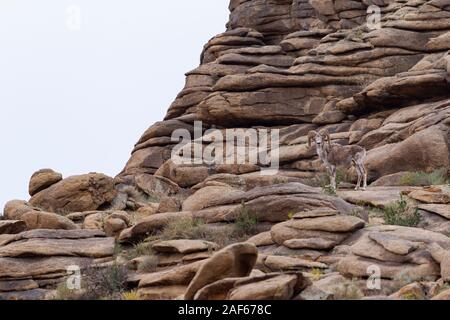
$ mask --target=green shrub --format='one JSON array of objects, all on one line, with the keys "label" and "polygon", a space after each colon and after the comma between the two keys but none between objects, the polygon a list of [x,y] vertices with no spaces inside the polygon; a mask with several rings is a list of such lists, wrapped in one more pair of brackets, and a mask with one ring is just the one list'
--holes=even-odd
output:
[{"label": "green shrub", "polygon": [[325,275],[324,270],[317,268],[313,268],[310,272],[311,279],[314,281],[318,281],[319,280]]},{"label": "green shrub", "polygon": [[234,228],[228,226],[221,228],[212,228],[206,224],[201,219],[185,218],[179,219],[171,219],[161,231],[147,239],[148,242],[173,240],[182,239],[203,240],[213,242],[222,247],[235,242],[239,240],[234,233]]},{"label": "green shrub", "polygon": [[[164,241],[181,239],[204,240],[218,244],[221,248],[233,243],[245,241],[248,236],[255,234],[257,230],[256,227],[258,223],[257,216],[254,214],[243,204],[240,211],[237,216],[235,222],[231,224],[224,224],[214,227],[205,223],[202,219],[184,218],[171,219],[161,231],[146,239],[145,243],[150,244],[156,241]],[[148,254],[140,254],[143,255],[150,255]]]},{"label": "green shrub", "polygon": [[351,280],[346,282],[342,284],[337,288],[336,287],[335,295],[334,295],[336,300],[357,300],[361,299],[364,295],[362,291],[357,284],[355,280]]},{"label": "green shrub", "polygon": [[204,239],[205,235],[204,224],[203,220],[188,217],[184,218],[171,219],[160,232],[147,240],[159,240],[164,241],[182,239]]},{"label": "green shrub", "polygon": [[401,196],[401,200],[388,205],[384,209],[384,219],[387,225],[394,225],[410,227],[417,227],[421,220],[421,216],[417,207],[415,208],[410,208],[406,200]]},{"label": "green shrub", "polygon": [[[312,182],[312,186],[319,187],[321,187],[323,191],[325,194],[334,196],[336,195],[336,191],[331,187],[331,179],[329,175],[330,174],[322,173],[318,173]],[[350,180],[346,173],[346,171],[340,168],[337,169],[336,178],[336,185],[338,189],[341,184]]]},{"label": "green shrub", "polygon": [[411,172],[407,173],[401,178],[400,183],[401,185],[410,186],[420,186],[441,185],[448,184],[449,182],[446,168],[442,168],[434,171],[430,173],[422,172]]},{"label": "green shrub", "polygon": [[72,300],[80,300],[82,297],[83,292],[79,290],[72,290],[67,287],[67,282],[62,282],[64,283],[59,284],[56,289],[56,295],[54,299],[57,300],[65,301]]},{"label": "green shrub", "polygon": [[114,264],[105,268],[91,268],[87,270],[82,279],[82,287],[84,291],[83,299],[88,300],[102,300],[100,299],[120,300],[122,294],[126,291],[127,277],[127,272],[126,267]]},{"label": "green shrub", "polygon": [[337,194],[336,189],[335,191],[331,185],[327,185],[323,187],[322,188],[323,193],[324,193],[331,196],[336,196]]},{"label": "green shrub", "polygon": [[139,293],[136,290],[132,291],[124,292],[122,295],[122,300],[129,301],[136,301],[141,300]]},{"label": "green shrub", "polygon": [[154,255],[154,252],[152,248],[152,243],[145,241],[144,241],[132,246],[134,247],[130,250],[124,251],[124,255],[127,259],[131,260],[142,256],[150,256]]},{"label": "green shrub", "polygon": [[251,235],[257,232],[258,217],[246,206],[244,202],[241,204],[241,208],[239,213],[235,221],[235,228],[237,233],[241,235]]},{"label": "green shrub", "polygon": [[66,282],[62,283],[57,287],[56,292],[55,300],[101,300],[105,299],[112,300],[122,300],[122,294],[126,291],[127,279],[127,269],[123,266],[115,264],[110,266],[102,268],[92,267],[88,267],[84,269],[81,280],[81,289],[77,290],[72,290],[68,288]]},{"label": "green shrub", "polygon": [[159,260],[157,256],[156,255],[153,255],[149,256],[145,256],[138,266],[138,271],[140,272],[147,273],[151,273],[156,271],[159,263]]}]

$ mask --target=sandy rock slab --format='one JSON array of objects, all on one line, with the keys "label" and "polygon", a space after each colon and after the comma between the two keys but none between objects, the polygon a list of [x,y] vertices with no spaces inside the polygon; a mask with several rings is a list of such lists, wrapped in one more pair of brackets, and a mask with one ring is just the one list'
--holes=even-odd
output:
[{"label": "sandy rock slab", "polygon": [[0,279],[0,294],[3,292],[25,291],[29,290],[33,290],[39,288],[39,285],[34,280],[30,279],[24,279],[26,280],[10,281],[12,280],[2,281]]},{"label": "sandy rock slab", "polygon": [[342,198],[348,202],[355,204],[362,205],[369,205],[375,207],[382,208],[394,202],[400,201],[402,192],[407,191],[412,189],[408,187],[369,187],[366,191],[362,191],[346,190],[338,191],[338,195]]},{"label": "sandy rock slab", "polygon": [[316,268],[319,269],[327,269],[328,267],[326,264],[318,262],[306,260],[298,258],[283,256],[268,256],[264,262],[265,266],[274,271],[282,271],[303,270]]},{"label": "sandy rock slab", "polygon": [[18,234],[0,247],[0,257],[40,257],[63,256],[98,258],[108,257],[114,255],[115,242],[114,238],[106,238],[104,233],[99,231],[81,230],[35,230]]},{"label": "sandy rock slab", "polygon": [[173,253],[188,254],[192,253],[218,249],[218,245],[214,243],[206,241],[200,240],[174,240],[170,241],[163,241],[155,244],[151,247],[156,251],[162,253]]},{"label": "sandy rock slab", "polygon": [[440,293],[431,299],[434,300],[441,300],[450,301],[450,289],[449,289],[447,290],[446,290]]},{"label": "sandy rock slab", "polygon": [[351,242],[346,244],[347,248],[344,257],[338,259],[337,270],[344,275],[349,275],[357,277],[367,277],[370,268],[376,266],[380,271],[383,279],[395,279],[401,276],[407,276],[413,279],[419,279],[425,277],[438,278],[448,276],[448,257],[447,252],[450,248],[450,239],[446,236],[442,234],[418,228],[412,228],[396,226],[378,226],[364,229],[354,236]]},{"label": "sandy rock slab", "polygon": [[53,297],[52,292],[51,290],[39,289],[32,289],[34,290],[18,291],[4,292],[0,292],[0,299],[7,300],[15,301],[18,300],[30,301],[45,300],[51,299]]},{"label": "sandy rock slab", "polygon": [[4,214],[6,219],[23,221],[26,225],[26,230],[43,229],[57,229],[72,230],[78,228],[76,224],[66,217],[55,213],[42,211],[41,209],[34,207],[28,202],[18,200],[14,200],[9,202],[5,205]]},{"label": "sandy rock slab", "polygon": [[115,242],[114,238],[107,238],[103,232],[96,230],[32,230],[13,235],[3,235],[0,241],[0,298],[6,299],[29,300],[35,300],[50,299],[51,290],[66,279],[69,267],[77,266],[82,270],[111,260],[114,254]]},{"label": "sandy rock slab", "polygon": [[433,204],[450,204],[450,187],[446,186],[440,187],[433,187],[421,190],[414,191],[408,194],[409,197],[424,203]]},{"label": "sandy rock slab", "polygon": [[210,300],[247,300],[251,301],[274,300],[290,300],[308,285],[309,281],[300,273],[293,272],[279,273],[270,273],[266,274],[262,273],[253,272],[247,277],[226,278],[217,281],[204,287],[197,292],[194,299],[203,301]]},{"label": "sandy rock slab", "polygon": [[301,274],[281,274],[265,280],[259,281],[256,279],[251,279],[249,284],[238,284],[237,288],[232,289],[229,293],[227,298],[230,300],[251,300],[255,301],[270,300],[290,300],[305,287],[306,282]]},{"label": "sandy rock slab", "polygon": [[215,254],[203,264],[190,284],[186,292],[185,297],[186,300],[192,300],[200,289],[216,281],[229,277],[246,277],[250,274],[257,260],[258,252],[257,248],[253,244],[245,243],[238,243],[225,248]]},{"label": "sandy rock slab", "polygon": [[186,291],[190,283],[197,273],[200,268],[204,263],[204,261],[200,261],[185,265],[173,267],[167,270],[159,272],[143,275],[139,281],[139,288],[138,293],[143,299],[150,300],[175,299],[183,295]]},{"label": "sandy rock slab", "polygon": [[48,275],[57,275],[62,276],[67,274],[67,267],[75,265],[82,266],[90,265],[92,263],[92,259],[88,258],[70,257],[44,257],[22,258],[12,258],[0,257],[0,277],[12,280],[17,279],[21,279],[29,277],[38,277]]},{"label": "sandy rock slab", "polygon": [[96,258],[108,257],[113,255],[115,243],[114,238],[106,238],[102,239],[84,239],[80,240],[68,239],[30,239],[11,243],[0,248],[0,257],[18,257],[41,256],[76,256]]},{"label": "sandy rock slab", "polygon": [[14,220],[0,220],[0,235],[3,234],[15,234],[20,233],[26,230],[27,227],[25,223],[26,222]]},{"label": "sandy rock slab", "polygon": [[419,209],[434,213],[439,215],[449,220],[450,220],[450,204],[444,205],[446,204],[422,204],[418,206]]},{"label": "sandy rock slab", "polygon": [[[273,226],[271,230],[271,235],[274,242],[292,249],[319,249],[328,250],[343,242],[346,239],[354,232],[365,227],[365,222],[357,217],[341,215],[319,216],[315,218],[305,218],[301,219],[298,215],[293,219]],[[302,216],[311,216],[305,214]]]}]

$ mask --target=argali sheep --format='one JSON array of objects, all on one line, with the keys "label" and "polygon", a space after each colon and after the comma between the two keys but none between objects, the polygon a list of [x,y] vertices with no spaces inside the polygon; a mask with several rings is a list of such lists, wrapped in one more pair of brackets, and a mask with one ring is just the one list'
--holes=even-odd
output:
[{"label": "argali sheep", "polygon": [[318,156],[325,165],[331,177],[331,186],[335,192],[337,188],[336,181],[337,167],[340,166],[347,168],[354,166],[358,176],[358,180],[355,191],[361,189],[361,183],[363,183],[362,189],[366,191],[367,185],[367,171],[364,164],[365,158],[367,153],[365,149],[359,146],[352,145],[348,146],[344,146],[337,144],[331,142],[330,134],[328,130],[323,130],[319,132],[315,131],[308,132],[308,145],[311,147],[313,140],[315,144]]}]

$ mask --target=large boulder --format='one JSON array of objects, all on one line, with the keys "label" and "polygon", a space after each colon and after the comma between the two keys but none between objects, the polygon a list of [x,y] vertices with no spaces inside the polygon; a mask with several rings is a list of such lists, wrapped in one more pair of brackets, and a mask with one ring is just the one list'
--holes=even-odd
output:
[{"label": "large boulder", "polygon": [[4,210],[4,214],[7,219],[12,219],[19,220],[25,223],[26,229],[30,230],[37,229],[59,229],[70,230],[77,229],[77,225],[69,219],[61,215],[49,212],[42,211],[39,209],[34,207],[30,204],[24,201],[14,200],[7,203]]},{"label": "large boulder", "polygon": [[159,272],[143,275],[139,281],[139,294],[141,298],[150,300],[173,299],[177,298],[185,293],[188,286],[199,270],[204,263],[204,261],[199,261],[186,265],[178,266]]},{"label": "large boulder", "polygon": [[21,200],[12,200],[8,202],[7,202],[4,208],[4,209],[3,213],[5,218],[11,220],[20,220],[23,214],[35,209],[28,202]]},{"label": "large boulder", "polygon": [[33,230],[14,235],[0,235],[0,299],[51,299],[48,294],[60,284],[65,282],[69,271],[78,268],[82,271],[100,263],[104,263],[113,260],[115,245],[113,238],[106,238],[104,232],[85,230]]},{"label": "large boulder", "polygon": [[73,230],[78,228],[76,224],[67,218],[63,216],[53,213],[39,211],[35,210],[31,210],[21,216],[21,220],[25,222],[28,230],[39,229],[52,229]]},{"label": "large boulder", "polygon": [[30,196],[34,196],[37,193],[41,191],[62,180],[62,175],[56,172],[51,169],[41,169],[33,174],[30,180],[29,185],[29,192]]},{"label": "large boulder", "polygon": [[169,241],[164,241],[156,243],[152,247],[155,251],[163,253],[175,253],[186,254],[205,251],[214,250],[218,248],[217,244],[210,242],[202,240],[173,240]]},{"label": "large boulder", "polygon": [[96,173],[82,175],[69,177],[55,184],[33,196],[29,201],[31,205],[35,206],[47,211],[62,214],[66,214],[74,212],[91,211],[96,210],[102,206],[111,202],[116,195],[113,179],[105,175]]},{"label": "large boulder", "polygon": [[299,278],[293,274],[287,274],[285,275],[281,275],[265,280],[244,284],[233,289],[229,294],[229,300],[248,300],[288,300],[292,298],[298,289]]},{"label": "large boulder", "polygon": [[185,300],[193,300],[198,291],[205,286],[222,279],[236,277],[247,277],[251,272],[257,260],[258,251],[255,245],[247,243],[239,243],[227,247],[223,249],[215,254],[203,264],[190,284],[185,294]]},{"label": "large boulder", "polygon": [[72,256],[94,258],[103,258],[113,256],[115,247],[114,238],[96,238],[98,237],[79,239],[71,239],[69,233],[68,238],[58,238],[47,232],[48,236],[47,238],[37,238],[25,236],[22,236],[22,240],[12,242],[0,247],[0,257],[8,257],[12,258],[36,256],[46,257],[59,256]]},{"label": "large boulder", "polygon": [[424,171],[428,172],[437,169],[450,167],[450,158],[448,133],[444,132],[438,126],[434,126],[417,133],[405,140],[401,142],[393,144],[388,144],[372,150],[368,152],[366,163],[369,173],[370,179],[375,180],[383,176],[404,171]]},{"label": "large boulder", "polygon": [[192,211],[201,210],[205,208],[210,206],[217,198],[225,196],[229,194],[235,193],[240,191],[228,186],[209,186],[199,190],[193,195],[188,198],[183,202],[182,209],[184,211]]},{"label": "large boulder", "polygon": [[[441,276],[441,272],[446,273],[446,269],[448,258],[446,254],[450,247],[450,239],[445,235],[417,228],[413,228],[396,226],[378,226],[367,228],[355,235],[351,241],[345,245],[349,246],[344,257],[338,258],[337,269],[341,274],[356,277],[367,277],[369,271],[375,264],[380,271],[384,279],[398,279],[404,277],[411,279],[420,279],[427,277],[433,279],[437,279]],[[339,249],[334,252],[339,255]],[[440,269],[439,261],[442,264]]]}]

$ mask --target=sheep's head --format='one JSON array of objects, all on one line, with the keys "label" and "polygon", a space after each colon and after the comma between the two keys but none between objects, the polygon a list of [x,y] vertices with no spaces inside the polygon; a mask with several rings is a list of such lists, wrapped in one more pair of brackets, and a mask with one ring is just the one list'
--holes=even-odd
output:
[{"label": "sheep's head", "polygon": [[310,131],[308,135],[308,144],[310,148],[311,146],[313,141],[319,147],[323,147],[327,141],[330,146],[331,144],[331,139],[330,134],[328,130],[324,129],[319,132],[315,131]]}]

